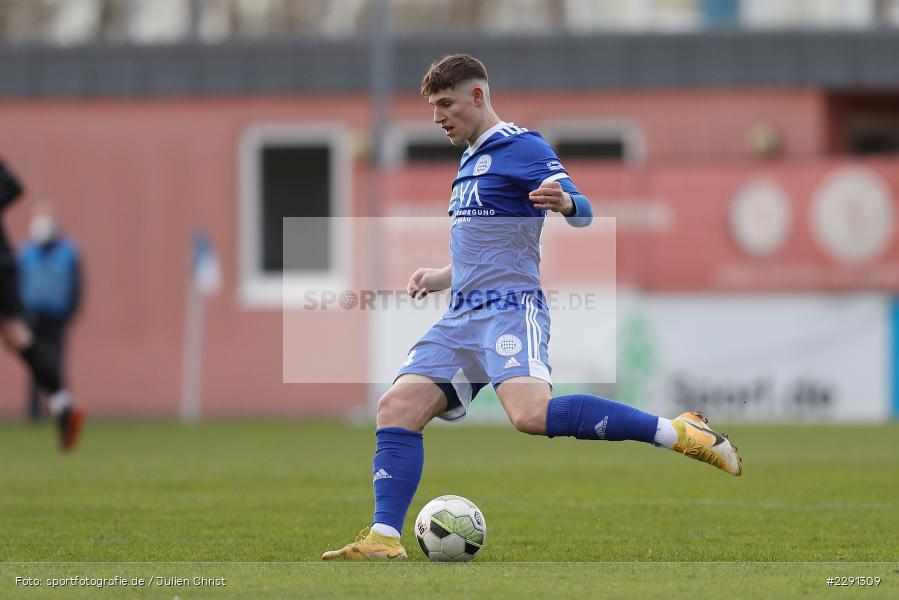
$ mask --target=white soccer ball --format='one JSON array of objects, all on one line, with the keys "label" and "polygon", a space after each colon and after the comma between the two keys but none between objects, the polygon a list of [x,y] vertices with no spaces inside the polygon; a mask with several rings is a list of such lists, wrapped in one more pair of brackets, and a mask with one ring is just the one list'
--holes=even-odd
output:
[{"label": "white soccer ball", "polygon": [[466,498],[453,495],[443,495],[429,502],[424,506],[416,518],[415,529],[416,537],[423,552],[432,561],[468,561],[473,559],[486,543],[487,526],[483,514],[477,506]]}]

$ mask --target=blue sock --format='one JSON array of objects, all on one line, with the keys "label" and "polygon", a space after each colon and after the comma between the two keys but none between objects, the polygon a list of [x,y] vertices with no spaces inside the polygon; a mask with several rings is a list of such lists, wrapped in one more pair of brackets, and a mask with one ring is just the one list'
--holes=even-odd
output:
[{"label": "blue sock", "polygon": [[546,427],[547,437],[564,436],[573,436],[579,439],[606,440],[612,441],[631,440],[653,443],[658,423],[658,417],[639,410],[631,406],[597,396],[585,394],[572,394],[551,399],[547,408]]},{"label": "blue sock", "polygon": [[373,523],[381,523],[392,526],[398,531],[402,532],[403,522],[421,478],[424,458],[423,437],[421,433],[398,427],[389,427],[376,430],[377,442],[376,450],[373,460],[373,480],[375,496],[375,509]]}]

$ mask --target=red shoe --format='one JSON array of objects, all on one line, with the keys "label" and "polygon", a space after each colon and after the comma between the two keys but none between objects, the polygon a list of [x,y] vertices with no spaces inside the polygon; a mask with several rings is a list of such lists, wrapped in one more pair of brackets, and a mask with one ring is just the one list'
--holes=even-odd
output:
[{"label": "red shoe", "polygon": [[77,444],[84,419],[84,411],[80,408],[74,407],[63,412],[59,419],[60,441],[60,449],[63,451],[69,451]]}]

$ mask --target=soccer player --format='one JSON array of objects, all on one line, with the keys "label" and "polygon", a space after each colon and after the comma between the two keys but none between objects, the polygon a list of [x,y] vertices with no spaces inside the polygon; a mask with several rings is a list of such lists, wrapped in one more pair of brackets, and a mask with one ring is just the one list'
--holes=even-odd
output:
[{"label": "soccer player", "polygon": [[599,396],[581,394],[552,397],[548,345],[550,317],[539,282],[540,238],[546,211],[560,212],[573,227],[589,226],[593,215],[588,199],[580,193],[554,152],[540,135],[499,119],[491,104],[487,73],[483,63],[470,56],[458,53],[433,64],[422,79],[421,92],[434,108],[434,120],[453,144],[468,143],[453,185],[449,208],[451,264],[441,268],[420,268],[411,276],[406,289],[414,299],[451,287],[450,309],[412,348],[392,387],[380,398],[377,409],[377,443],[373,461],[374,515],[371,527],[341,549],[323,553],[322,559],[391,559],[407,557],[400,538],[403,522],[420,480],[423,466],[423,427],[435,417],[454,421],[463,418],[472,399],[484,385],[491,382],[512,424],[521,432],[549,437],[568,436],[591,440],[634,440],[668,448],[738,476],[742,471],[741,459],[726,437],[709,429],[705,417],[692,411],[669,420]]},{"label": "soccer player", "polygon": [[32,376],[49,396],[49,408],[58,425],[60,448],[65,451],[73,448],[78,439],[84,416],[83,411],[73,405],[71,395],[64,386],[58,364],[52,350],[38,343],[23,318],[24,313],[18,289],[16,258],[3,230],[2,211],[22,194],[22,185],[0,159],[0,338],[9,349],[20,356],[28,368]]}]

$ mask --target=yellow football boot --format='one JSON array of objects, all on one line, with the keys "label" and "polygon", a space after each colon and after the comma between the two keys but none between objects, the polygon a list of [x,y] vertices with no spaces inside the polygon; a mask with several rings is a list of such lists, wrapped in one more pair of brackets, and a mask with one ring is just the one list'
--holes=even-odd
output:
[{"label": "yellow football boot", "polygon": [[700,412],[686,412],[671,421],[679,437],[673,447],[675,451],[679,452],[690,458],[707,463],[736,476],[740,476],[742,472],[742,460],[737,452],[737,448],[731,444],[726,434],[720,434],[707,427],[708,421]]},{"label": "yellow football boot", "polygon": [[368,559],[389,560],[407,558],[407,554],[399,538],[380,535],[366,527],[357,536],[355,542],[348,544],[339,550],[327,551],[320,557],[324,560],[344,559],[349,560],[364,560]]}]

